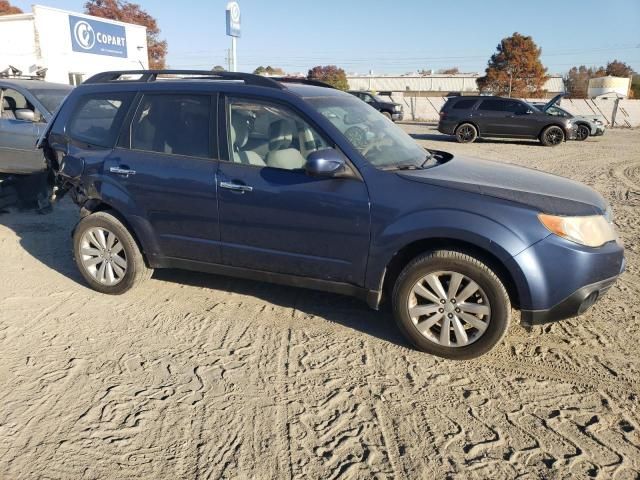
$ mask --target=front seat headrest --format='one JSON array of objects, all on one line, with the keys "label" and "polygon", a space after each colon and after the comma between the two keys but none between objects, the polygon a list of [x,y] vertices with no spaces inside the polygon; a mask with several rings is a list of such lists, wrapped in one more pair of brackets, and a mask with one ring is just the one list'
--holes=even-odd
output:
[{"label": "front seat headrest", "polygon": [[291,120],[285,119],[281,119],[271,123],[269,130],[269,135],[270,139],[269,144],[269,150],[280,150],[289,148],[292,144],[295,130],[295,123]]}]

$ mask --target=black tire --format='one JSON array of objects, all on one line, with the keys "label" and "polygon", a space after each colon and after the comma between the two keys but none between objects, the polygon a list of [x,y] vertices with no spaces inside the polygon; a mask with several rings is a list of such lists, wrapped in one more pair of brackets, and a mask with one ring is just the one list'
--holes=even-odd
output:
[{"label": "black tire", "polygon": [[384,116],[390,120],[392,120],[392,116],[391,113],[387,112],[388,111],[384,111],[382,112],[381,112]]},{"label": "black tire", "polygon": [[[408,341],[419,350],[445,358],[461,360],[475,358],[489,351],[502,340],[508,329],[511,317],[511,305],[506,289],[496,274],[483,262],[462,252],[442,250],[423,254],[413,260],[403,269],[394,286],[392,297],[392,307],[397,325]],[[478,296],[483,293],[490,308],[489,318],[485,321],[486,329],[481,333],[466,322],[463,326],[470,335],[478,335],[476,339],[464,346],[443,346],[420,332],[409,312],[409,304],[414,286],[425,276],[437,272],[439,276],[447,272],[455,272],[476,283],[479,288]],[[449,338],[456,337],[455,327],[451,324]],[[444,313],[440,325],[434,324],[432,328],[440,329],[444,320]],[[459,283],[462,295],[464,285]]]},{"label": "black tire", "polygon": [[[105,294],[119,295],[149,279],[153,275],[153,270],[147,267],[140,249],[133,236],[119,219],[107,211],[90,214],[83,218],[76,226],[73,237],[73,251],[76,264],[83,277],[92,289]],[[82,259],[81,246],[85,233],[94,228],[104,229],[111,233],[115,234],[116,240],[122,244],[121,256],[126,260],[126,270],[120,280],[115,285],[106,285],[97,280],[85,265]],[[96,269],[103,263],[96,264]]]},{"label": "black tire", "polygon": [[540,136],[540,142],[545,146],[549,146],[553,147],[562,144],[565,140],[565,135],[564,130],[560,127],[556,125],[552,125],[545,128],[542,132]]},{"label": "black tire", "polygon": [[455,133],[456,140],[460,143],[473,143],[477,139],[478,135],[478,130],[473,124],[469,123],[462,123],[456,128]]},{"label": "black tire", "polygon": [[579,141],[583,141],[587,139],[590,135],[590,129],[588,125],[583,124],[579,124],[577,127],[576,138],[575,140]]}]

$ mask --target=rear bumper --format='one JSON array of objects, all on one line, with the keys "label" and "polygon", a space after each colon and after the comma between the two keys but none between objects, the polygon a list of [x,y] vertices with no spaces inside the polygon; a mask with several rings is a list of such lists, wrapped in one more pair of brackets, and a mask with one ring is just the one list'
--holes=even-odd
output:
[{"label": "rear bumper", "polygon": [[455,131],[456,125],[457,127],[457,122],[451,122],[444,120],[440,120],[438,124],[438,131],[441,133],[449,135],[453,135]]}]

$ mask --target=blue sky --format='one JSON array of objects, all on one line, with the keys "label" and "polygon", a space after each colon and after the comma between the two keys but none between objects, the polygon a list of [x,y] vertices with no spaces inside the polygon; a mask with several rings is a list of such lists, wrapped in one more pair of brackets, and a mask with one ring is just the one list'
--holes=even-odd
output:
[{"label": "blue sky", "polygon": [[[367,1],[363,0],[239,0],[242,13],[242,37],[238,43],[239,70],[250,71],[259,65],[279,66],[290,72],[305,71],[317,64],[337,64],[349,72],[403,73],[420,69],[438,69],[455,66],[464,71],[482,71],[500,39],[516,31],[531,36],[543,50],[542,60],[551,73],[562,73],[574,65],[601,65],[614,58],[624,61],[640,72],[640,0],[609,0],[605,2],[593,0],[536,0],[532,1],[496,0],[450,2],[446,0]],[[169,46],[168,64],[176,68],[206,68],[218,64],[225,65],[225,58],[230,42],[225,33],[225,0],[192,0],[181,2],[154,0],[137,0],[147,11],[156,17]],[[33,3],[77,11],[82,11],[84,0],[10,0],[13,4],[29,12]]]}]

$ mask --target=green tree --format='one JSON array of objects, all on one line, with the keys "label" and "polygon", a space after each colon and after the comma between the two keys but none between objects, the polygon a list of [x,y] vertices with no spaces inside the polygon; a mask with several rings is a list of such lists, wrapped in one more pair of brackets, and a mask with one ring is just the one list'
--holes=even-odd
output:
[{"label": "green tree", "polygon": [[252,73],[259,75],[280,76],[284,76],[285,74],[284,70],[282,68],[276,67],[267,66],[267,67],[260,66]]},{"label": "green tree", "polygon": [[19,8],[11,5],[8,0],[0,0],[0,16],[3,15],[20,14],[24,12]]},{"label": "green tree", "polygon": [[451,75],[455,74],[459,74],[460,72],[458,67],[451,67],[453,68],[442,69],[437,72],[439,74]]},{"label": "green tree", "polygon": [[124,0],[90,0],[85,3],[84,7],[87,14],[109,19],[145,26],[147,29],[147,41],[149,65],[151,69],[164,69],[166,64],[167,42],[159,38],[160,31],[156,19],[144,10],[140,5]]},{"label": "green tree", "polygon": [[330,65],[326,66],[318,66],[314,67],[308,71],[307,79],[321,81],[341,90],[345,91],[349,89],[348,81],[344,70],[334,65]]},{"label": "green tree", "polygon": [[214,72],[223,72],[227,70],[223,67],[219,65],[217,65],[212,68],[213,73]]},{"label": "green tree", "polygon": [[477,79],[477,83],[481,92],[487,92],[500,95],[510,94],[517,97],[542,96],[544,92],[544,85],[548,77],[547,70],[542,64],[540,59],[541,51],[530,36],[525,36],[516,32],[512,36],[502,39],[495,52],[489,60],[484,76]]}]

